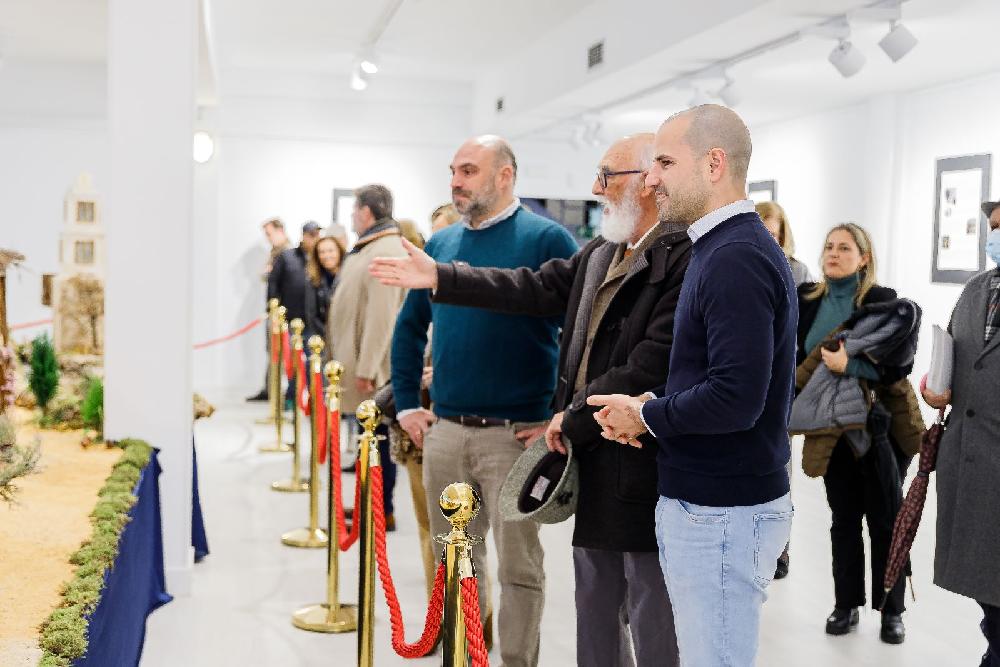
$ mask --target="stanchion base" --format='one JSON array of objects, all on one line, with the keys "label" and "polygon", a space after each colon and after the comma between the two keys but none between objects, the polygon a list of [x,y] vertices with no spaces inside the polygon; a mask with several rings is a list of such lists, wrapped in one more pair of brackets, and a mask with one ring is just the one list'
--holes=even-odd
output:
[{"label": "stanchion base", "polygon": [[357,628],[357,606],[352,604],[342,604],[336,609],[332,609],[328,604],[315,604],[303,608],[295,612],[292,616],[292,622],[295,627],[308,631],[330,633],[337,633],[354,632]]},{"label": "stanchion base", "polygon": [[260,447],[258,451],[261,453],[286,453],[292,451],[292,447],[285,443],[272,443]]},{"label": "stanchion base", "polygon": [[282,535],[281,540],[284,545],[293,547],[304,548],[325,548],[328,543],[328,536],[325,530],[318,528],[314,531],[307,528],[300,528],[288,532]]},{"label": "stanchion base", "polygon": [[294,493],[304,492],[308,492],[310,488],[310,484],[308,480],[304,479],[295,480],[293,479],[286,479],[284,480],[276,481],[272,483],[271,487],[273,491]]}]

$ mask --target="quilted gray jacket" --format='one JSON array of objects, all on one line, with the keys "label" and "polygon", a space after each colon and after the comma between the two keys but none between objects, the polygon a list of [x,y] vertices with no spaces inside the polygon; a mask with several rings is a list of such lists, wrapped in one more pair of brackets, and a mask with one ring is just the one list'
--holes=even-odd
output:
[{"label": "quilted gray jacket", "polygon": [[[916,347],[922,309],[914,302],[906,298],[867,305],[861,308],[847,321],[839,335],[850,357],[862,356],[877,365],[904,366],[912,365]],[[833,373],[825,364],[820,364],[793,403],[788,429],[791,434],[827,433],[832,429],[854,430],[864,428],[867,421],[869,406],[866,389],[858,378]]]}]

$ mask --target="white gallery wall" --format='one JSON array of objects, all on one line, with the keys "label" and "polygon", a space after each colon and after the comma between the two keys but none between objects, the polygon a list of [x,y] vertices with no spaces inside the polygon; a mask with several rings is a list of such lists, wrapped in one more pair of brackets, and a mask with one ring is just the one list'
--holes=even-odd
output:
[{"label": "white gallery wall", "polygon": [[962,286],[931,283],[933,213],[935,198],[935,161],[940,158],[980,153],[993,154],[992,196],[1000,195],[1000,127],[996,123],[995,109],[1000,105],[1000,76],[992,75],[902,94],[875,98],[865,104],[760,127],[753,127],[754,154],[751,163],[751,180],[777,180],[777,199],[785,208],[795,233],[798,257],[817,273],[819,255],[827,230],[839,222],[856,221],[872,233],[879,265],[879,283],[895,288],[901,296],[915,300],[925,311],[913,378],[915,382],[929,369],[931,325],[946,325]]}]

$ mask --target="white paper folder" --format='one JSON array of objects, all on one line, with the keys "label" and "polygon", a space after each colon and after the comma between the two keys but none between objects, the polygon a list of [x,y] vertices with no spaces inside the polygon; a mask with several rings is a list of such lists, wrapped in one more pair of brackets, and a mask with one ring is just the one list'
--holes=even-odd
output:
[{"label": "white paper folder", "polygon": [[952,337],[938,325],[934,325],[932,332],[932,351],[931,364],[927,379],[927,389],[936,394],[941,394],[951,389],[952,379],[954,354]]}]

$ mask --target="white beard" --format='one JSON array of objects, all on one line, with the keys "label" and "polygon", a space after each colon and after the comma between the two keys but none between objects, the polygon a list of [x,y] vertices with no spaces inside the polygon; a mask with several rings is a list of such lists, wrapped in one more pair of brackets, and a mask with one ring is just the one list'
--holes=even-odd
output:
[{"label": "white beard", "polygon": [[603,215],[600,225],[600,234],[607,240],[613,243],[620,243],[627,242],[632,236],[638,224],[641,212],[637,200],[636,194],[631,187],[625,194],[620,205],[616,206],[605,199],[606,208],[608,212]]}]

